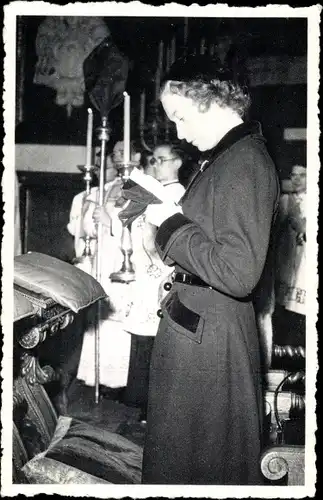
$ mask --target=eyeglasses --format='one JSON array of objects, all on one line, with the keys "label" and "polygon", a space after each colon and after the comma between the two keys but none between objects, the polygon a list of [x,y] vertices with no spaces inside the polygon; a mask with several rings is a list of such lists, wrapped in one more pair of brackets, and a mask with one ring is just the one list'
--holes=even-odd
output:
[{"label": "eyeglasses", "polygon": [[174,157],[169,158],[161,157],[152,157],[151,159],[150,157],[149,164],[152,166],[157,165],[161,165],[166,162],[175,160],[178,158]]}]

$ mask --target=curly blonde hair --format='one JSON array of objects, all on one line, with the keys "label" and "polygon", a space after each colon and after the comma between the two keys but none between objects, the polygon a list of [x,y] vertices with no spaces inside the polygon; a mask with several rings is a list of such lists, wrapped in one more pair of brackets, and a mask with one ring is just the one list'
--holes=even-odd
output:
[{"label": "curly blonde hair", "polygon": [[212,102],[216,102],[220,107],[228,107],[235,111],[239,116],[243,117],[250,107],[251,101],[248,91],[243,87],[231,81],[222,81],[218,79],[212,79],[209,84],[202,81],[183,82],[177,81],[170,81],[166,82],[162,90],[165,92],[169,91],[169,92],[189,98],[198,105],[200,112],[206,112],[209,108]]},{"label": "curly blonde hair", "polygon": [[249,92],[245,82],[236,75],[234,75],[231,69],[223,65],[219,60],[205,56],[190,56],[177,60],[171,68],[168,74],[164,77],[161,88],[161,93],[169,92],[189,98],[198,105],[201,112],[204,112],[208,110],[212,102],[216,102],[220,107],[228,107],[235,111],[239,116],[243,117],[249,108],[251,103]]}]

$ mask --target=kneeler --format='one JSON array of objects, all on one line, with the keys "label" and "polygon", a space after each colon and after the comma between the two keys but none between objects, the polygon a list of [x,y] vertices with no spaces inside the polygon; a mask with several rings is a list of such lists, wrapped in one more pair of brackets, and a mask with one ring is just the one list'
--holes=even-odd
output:
[{"label": "kneeler", "polygon": [[142,451],[140,447],[120,435],[73,418],[67,415],[58,415],[44,387],[45,384],[55,379],[58,375],[51,366],[41,366],[38,357],[38,347],[60,330],[64,330],[79,313],[106,296],[102,287],[93,277],[71,265],[47,255],[34,252],[15,257],[14,270],[14,367],[13,390],[13,433],[12,484],[139,484],[141,480]]}]

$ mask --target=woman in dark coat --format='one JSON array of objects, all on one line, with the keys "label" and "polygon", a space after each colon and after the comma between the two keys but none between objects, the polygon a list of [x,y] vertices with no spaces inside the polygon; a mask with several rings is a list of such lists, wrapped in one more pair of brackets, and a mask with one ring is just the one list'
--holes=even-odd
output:
[{"label": "woman in dark coat", "polygon": [[149,484],[217,484],[224,485],[261,484],[260,463],[263,401],[261,385],[260,350],[252,299],[252,295],[263,273],[279,196],[279,184],[274,165],[267,151],[259,123],[244,123],[243,117],[250,103],[247,91],[216,63],[200,56],[175,63],[162,87],[161,100],[167,116],[176,124],[178,137],[195,145],[202,153],[200,168],[190,181],[180,207],[170,203],[148,206],[146,219],[157,226],[156,247],[165,264],[175,265],[173,281],[159,313],[162,318],[155,341],[151,363],[147,429],[143,465],[143,482]]}]

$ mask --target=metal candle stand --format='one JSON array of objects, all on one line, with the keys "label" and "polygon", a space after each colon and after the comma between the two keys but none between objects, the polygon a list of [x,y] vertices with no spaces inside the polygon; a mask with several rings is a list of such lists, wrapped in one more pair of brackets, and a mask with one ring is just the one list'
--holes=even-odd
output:
[{"label": "metal candle stand", "polygon": [[[111,274],[110,278],[112,282],[125,283],[129,283],[136,280],[135,273],[133,265],[131,258],[133,251],[132,245],[131,230],[131,225],[127,226],[123,226],[122,230],[121,241],[121,251],[123,255],[123,262],[120,270]],[[130,174],[133,168],[139,166],[138,162],[131,161],[129,162],[124,162],[116,163],[116,168],[117,168],[123,183],[130,178]]]},{"label": "metal candle stand", "polygon": [[[107,143],[110,139],[110,129],[108,126],[108,122],[106,117],[102,117],[101,126],[97,130],[98,138],[100,142],[100,156],[99,179],[99,198],[98,203],[101,208],[104,204],[104,189],[105,179],[106,157],[106,147]],[[102,261],[101,257],[102,253],[102,243],[103,227],[101,221],[97,226],[97,238],[98,242],[97,247],[96,275],[96,278],[100,283],[101,279],[101,265]]]},{"label": "metal candle stand", "polygon": [[[99,183],[99,205],[101,208],[104,204],[104,187],[105,179],[106,157],[106,145],[110,138],[110,130],[108,126],[108,121],[106,117],[102,117],[101,125],[97,130],[100,143],[100,160]],[[98,404],[99,400],[100,367],[100,331],[101,309],[102,305],[100,300],[98,303],[98,312],[97,317],[98,317],[95,328],[95,403]],[[103,228],[102,221],[100,221],[97,226],[97,244],[96,267],[96,278],[99,283],[101,282],[102,252]]]},{"label": "metal candle stand", "polygon": [[[81,237],[84,240],[85,244],[84,250],[82,256],[78,258],[74,259],[74,264],[86,264],[86,269],[88,269],[89,273],[92,271],[93,257],[91,253],[91,241],[97,238],[93,238],[87,235]],[[93,176],[93,170],[95,169],[95,165],[89,164],[78,166],[79,170],[85,174],[83,178],[85,182],[86,187],[83,202],[83,204],[86,200],[90,193]]]}]

